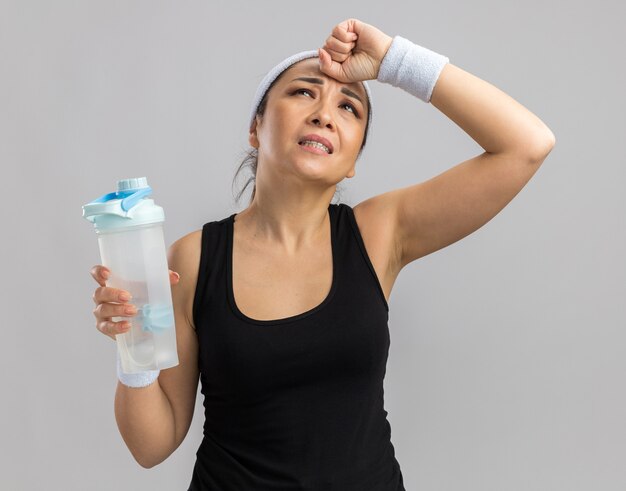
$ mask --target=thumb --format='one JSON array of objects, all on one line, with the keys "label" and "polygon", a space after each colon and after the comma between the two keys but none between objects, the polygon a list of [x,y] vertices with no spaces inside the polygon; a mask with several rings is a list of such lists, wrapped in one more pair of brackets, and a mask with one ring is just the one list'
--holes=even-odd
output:
[{"label": "thumb", "polygon": [[336,62],[332,59],[331,55],[322,48],[318,48],[318,53],[320,65],[320,70],[325,74],[333,78],[341,81],[343,80],[341,67],[340,63]]},{"label": "thumb", "polygon": [[179,283],[180,277],[180,276],[178,273],[171,270],[169,271],[170,283],[171,285],[175,285]]}]

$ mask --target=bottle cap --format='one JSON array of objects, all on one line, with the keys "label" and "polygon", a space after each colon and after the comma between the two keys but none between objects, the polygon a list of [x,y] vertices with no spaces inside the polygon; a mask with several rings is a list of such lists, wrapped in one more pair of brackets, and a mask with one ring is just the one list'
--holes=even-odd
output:
[{"label": "bottle cap", "polygon": [[117,191],[106,194],[82,206],[83,217],[93,223],[97,233],[117,230],[155,223],[164,222],[164,209],[155,204],[153,199],[146,198],[152,194],[152,188],[148,185],[146,177],[122,179],[117,182]]}]

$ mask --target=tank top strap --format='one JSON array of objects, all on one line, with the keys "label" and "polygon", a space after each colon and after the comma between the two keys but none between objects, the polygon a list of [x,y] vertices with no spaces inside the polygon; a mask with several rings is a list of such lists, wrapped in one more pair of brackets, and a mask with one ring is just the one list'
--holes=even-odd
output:
[{"label": "tank top strap", "polygon": [[215,280],[216,273],[219,266],[223,266],[223,259],[225,255],[225,236],[227,221],[232,219],[234,214],[222,219],[209,222],[203,225],[201,239],[201,253],[197,281],[192,310],[194,326],[198,326],[200,310],[209,300],[208,296],[211,294],[211,282]]},{"label": "tank top strap", "polygon": [[341,203],[337,205],[337,219],[340,223],[338,225],[339,230],[338,237],[339,242],[347,242],[351,244],[350,251],[358,248],[358,255],[356,251],[349,254],[357,254],[361,259],[361,265],[362,263],[367,271],[359,274],[366,274],[369,278],[369,282],[376,291],[377,295],[385,309],[389,313],[389,306],[384,294],[384,292],[377,274],[374,268],[368,253],[352,208],[349,204]]}]

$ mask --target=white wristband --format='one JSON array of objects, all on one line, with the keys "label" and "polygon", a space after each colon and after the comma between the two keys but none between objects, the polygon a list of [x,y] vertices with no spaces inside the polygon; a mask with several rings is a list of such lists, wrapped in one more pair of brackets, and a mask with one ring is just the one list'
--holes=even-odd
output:
[{"label": "white wristband", "polygon": [[449,58],[399,36],[395,36],[380,65],[377,80],[401,88],[425,102],[429,103],[436,82],[445,65],[449,62]]},{"label": "white wristband", "polygon": [[156,381],[161,370],[150,370],[137,373],[132,373],[130,374],[123,372],[119,350],[116,350],[117,354],[117,375],[120,382],[128,387],[139,388],[147,387]]}]

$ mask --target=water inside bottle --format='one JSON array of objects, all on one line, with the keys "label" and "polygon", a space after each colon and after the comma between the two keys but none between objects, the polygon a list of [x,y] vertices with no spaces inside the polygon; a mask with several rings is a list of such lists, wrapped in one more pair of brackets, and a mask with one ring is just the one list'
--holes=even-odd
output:
[{"label": "water inside bottle", "polygon": [[125,320],[131,322],[131,328],[126,333],[118,334],[116,338],[124,372],[128,373],[172,367],[178,365],[174,312],[168,285],[168,290],[159,289],[160,285],[154,281],[137,280],[133,279],[145,274],[141,271],[123,271],[122,275],[111,270],[111,276],[107,285],[130,292],[132,296],[130,303],[137,307],[137,314],[131,317],[113,317],[114,322]]},{"label": "water inside bottle", "polygon": [[112,320],[121,320],[125,319],[131,322],[131,328],[128,332],[116,335],[124,372],[128,373],[170,367],[178,364],[178,359],[175,341],[175,325],[173,308],[172,304],[150,304],[144,303],[146,298],[133,296],[132,303],[137,306],[137,314],[129,318],[118,317]]},{"label": "water inside bottle", "polygon": [[[131,322],[131,328],[125,333],[116,335],[120,349],[120,354],[123,360],[127,361],[126,366],[132,371],[134,367],[138,371],[149,369],[154,366],[155,358],[155,348],[154,337],[152,333],[144,329],[142,311],[138,307],[138,313],[134,316],[130,318],[124,318],[120,317],[119,319],[125,319]],[[132,298],[135,305],[141,305],[141,299]]]}]

